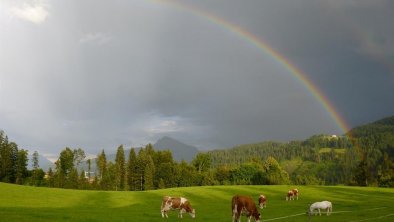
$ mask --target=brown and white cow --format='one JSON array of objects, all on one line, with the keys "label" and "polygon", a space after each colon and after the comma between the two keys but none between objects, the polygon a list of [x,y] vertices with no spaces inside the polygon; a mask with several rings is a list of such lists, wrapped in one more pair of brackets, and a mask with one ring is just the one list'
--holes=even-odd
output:
[{"label": "brown and white cow", "polygon": [[300,191],[296,188],[289,190],[286,196],[286,200],[294,200],[294,197],[296,197],[298,201],[299,192]]},{"label": "brown and white cow", "polygon": [[[292,190],[295,197],[296,195],[296,197],[298,201],[299,191],[297,188],[295,188],[293,189]],[[293,199],[294,201],[294,196]]]},{"label": "brown and white cow", "polygon": [[195,209],[192,208],[190,203],[186,198],[182,197],[176,197],[164,196],[162,200],[161,211],[162,216],[164,219],[164,217],[168,218],[168,216],[167,212],[171,210],[179,210],[178,217],[183,218],[183,213],[187,212],[193,218],[195,218]]},{"label": "brown and white cow", "polygon": [[286,197],[286,201],[293,200],[294,200],[294,192],[291,190],[290,189],[287,193]]},{"label": "brown and white cow", "polygon": [[262,194],[261,194],[258,199],[258,201],[260,209],[264,209],[262,208],[266,207],[267,198]]},{"label": "brown and white cow", "polygon": [[241,214],[245,213],[248,219],[248,222],[250,222],[252,217],[254,218],[256,222],[260,222],[261,218],[261,216],[257,208],[255,203],[251,197],[247,196],[239,195],[235,195],[232,199],[232,221],[235,222],[240,222],[240,220]]}]

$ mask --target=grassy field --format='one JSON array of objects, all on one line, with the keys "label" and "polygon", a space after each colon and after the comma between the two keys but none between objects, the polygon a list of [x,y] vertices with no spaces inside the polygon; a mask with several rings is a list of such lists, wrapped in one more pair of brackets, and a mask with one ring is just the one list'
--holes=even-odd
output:
[{"label": "grassy field", "polygon": [[[42,188],[15,185],[0,183],[0,221],[17,222],[32,221],[109,221],[113,222],[118,221],[180,221],[177,217],[177,212],[169,212],[169,219],[162,219],[160,212],[161,199],[163,195],[170,195],[175,196],[179,195],[187,197],[196,211],[196,218],[192,220],[186,213],[182,221],[195,221],[214,222],[231,221],[231,197],[235,194],[243,194],[250,195],[257,201],[258,194],[263,193],[268,197],[267,208],[261,210],[263,221],[307,221],[306,213],[309,204],[316,201],[327,200],[333,202],[333,213],[330,217],[325,215],[312,217],[312,221],[344,221],[348,222],[363,221],[394,221],[394,189],[333,186],[298,186],[300,193],[299,200],[285,202],[285,194],[292,186],[226,186],[175,188],[143,192],[120,192],[86,191]],[[246,221],[244,216],[241,221]]]}]

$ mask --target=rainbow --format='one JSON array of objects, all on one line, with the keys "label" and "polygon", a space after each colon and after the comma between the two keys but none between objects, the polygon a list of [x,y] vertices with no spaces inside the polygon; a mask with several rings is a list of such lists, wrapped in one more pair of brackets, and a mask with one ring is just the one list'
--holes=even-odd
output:
[{"label": "rainbow", "polygon": [[341,116],[337,111],[330,101],[312,81],[308,79],[307,75],[299,69],[292,63],[283,55],[278,52],[267,43],[260,37],[258,37],[252,33],[237,25],[223,19],[215,15],[209,13],[201,9],[191,5],[186,5],[186,4],[171,0],[155,0],[152,2],[168,5],[183,11],[189,12],[194,15],[210,22],[217,25],[222,28],[234,34],[262,51],[267,54],[271,57],[282,66],[289,71],[289,73],[303,85],[313,96],[321,105],[323,108],[335,122],[340,129],[345,133],[349,131],[350,128],[345,120]]}]

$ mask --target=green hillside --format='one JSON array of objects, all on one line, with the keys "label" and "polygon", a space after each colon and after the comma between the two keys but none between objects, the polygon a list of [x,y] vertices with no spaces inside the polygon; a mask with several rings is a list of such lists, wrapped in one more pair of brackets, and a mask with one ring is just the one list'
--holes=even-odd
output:
[{"label": "green hillside", "polygon": [[367,124],[356,127],[352,129],[349,133],[352,137],[360,138],[363,137],[376,137],[380,139],[382,138],[380,137],[391,137],[391,142],[393,142],[392,136],[393,138],[394,136],[394,116],[390,117],[384,118],[383,119]]},{"label": "green hillside", "polygon": [[[267,208],[261,210],[263,221],[307,221],[305,213],[309,204],[316,201],[329,200],[333,203],[333,214],[327,217],[326,215],[312,217],[312,221],[361,221],[368,220],[381,222],[394,220],[394,189],[366,187],[368,188],[336,186],[298,186],[300,193],[299,200],[285,202],[285,194],[291,187],[286,185],[270,186],[217,186],[178,188],[139,192],[88,191],[41,188],[0,183],[0,221],[18,222],[31,221],[151,221],[165,221],[161,218],[160,211],[161,199],[163,195],[181,195],[188,198],[196,210],[196,219],[191,219],[188,215],[184,215],[183,221],[202,221],[206,222],[213,221],[231,221],[231,212],[230,205],[231,197],[235,194],[247,194],[257,199],[258,194],[263,193],[268,197]],[[177,212],[170,212],[168,221],[182,221],[177,216]],[[243,221],[247,220],[243,217]]]}]

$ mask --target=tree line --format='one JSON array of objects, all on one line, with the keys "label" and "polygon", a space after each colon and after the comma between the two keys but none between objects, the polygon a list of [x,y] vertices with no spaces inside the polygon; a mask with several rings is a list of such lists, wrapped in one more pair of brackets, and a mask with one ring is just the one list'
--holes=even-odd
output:
[{"label": "tree line", "polygon": [[[280,166],[278,162],[272,157],[268,157],[264,160],[256,160],[243,164],[238,167],[229,167],[225,166],[213,167],[210,153],[199,153],[190,163],[183,161],[178,162],[174,160],[171,151],[167,150],[161,151],[156,151],[151,144],[139,149],[132,148],[126,157],[123,145],[118,146],[114,162],[108,161],[104,149],[95,158],[86,160],[85,167],[80,167],[86,157],[85,153],[81,148],[73,149],[66,146],[60,153],[54,169],[50,168],[46,173],[39,166],[38,153],[34,151],[32,159],[33,165],[31,170],[27,170],[28,154],[26,150],[19,150],[14,142],[9,143],[7,137],[2,130],[0,136],[0,166],[1,170],[0,181],[4,182],[38,186],[77,189],[114,190],[124,190],[137,191],[177,187],[232,184],[280,184],[289,183],[289,176]],[[92,172],[92,163],[96,163],[96,170]]]},{"label": "tree line", "polygon": [[[156,151],[151,144],[139,149],[132,148],[127,153],[121,144],[117,149],[115,160],[109,161],[104,150],[99,153],[96,158],[87,160],[84,151],[80,148],[74,149],[67,147],[61,151],[53,169],[44,172],[39,166],[37,151],[33,155],[33,166],[32,170],[27,170],[27,151],[19,148],[15,142],[9,142],[3,131],[0,131],[0,181],[21,184],[76,189],[117,190],[137,191],[177,187],[213,185],[262,184],[335,185],[339,184],[348,185],[394,187],[394,128],[383,124],[374,124],[363,127],[352,129],[347,135],[341,136],[315,135],[303,141],[294,141],[283,143],[270,141],[261,143],[243,145],[228,149],[211,151],[197,154],[191,162],[182,161],[178,162],[174,160],[171,151]],[[91,169],[95,163],[95,171]]]}]

